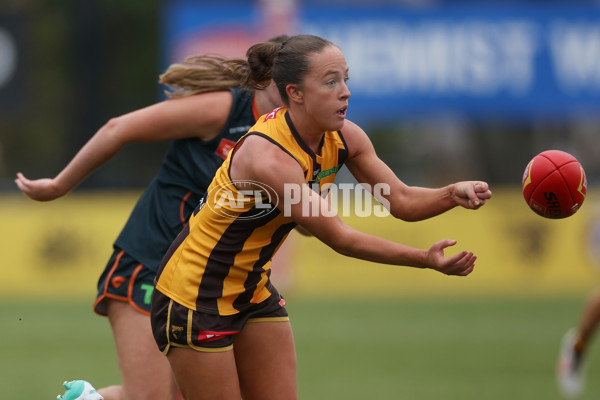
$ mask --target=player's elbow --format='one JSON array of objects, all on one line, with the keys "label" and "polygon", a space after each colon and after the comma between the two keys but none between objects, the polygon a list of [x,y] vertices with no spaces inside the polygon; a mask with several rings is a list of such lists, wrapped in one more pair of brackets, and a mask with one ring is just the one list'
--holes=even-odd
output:
[{"label": "player's elbow", "polygon": [[298,225],[295,227],[295,231],[303,236],[307,236],[308,237],[313,236],[312,233],[305,228],[300,225]]},{"label": "player's elbow", "polygon": [[389,196],[386,200],[385,206],[393,217],[408,222],[414,222],[420,219],[416,212],[416,205],[411,195],[410,187],[405,187],[407,188],[395,192],[393,196]]},{"label": "player's elbow", "polygon": [[108,133],[107,134],[111,133],[113,134],[118,131],[122,123],[122,119],[119,117],[115,117],[111,118],[103,125],[101,129]]},{"label": "player's elbow", "polygon": [[100,131],[103,137],[106,142],[111,143],[118,148],[122,147],[124,145],[129,142],[134,141],[126,135],[127,129],[127,123],[123,117],[113,117],[108,120],[102,127]]},{"label": "player's elbow", "polygon": [[352,232],[345,232],[330,236],[329,238],[322,241],[327,245],[333,250],[338,253],[345,256],[351,256],[354,254],[353,250],[355,247],[356,241],[353,237]]},{"label": "player's elbow", "polygon": [[397,206],[390,207],[389,211],[392,216],[403,221],[408,222],[415,222],[421,220],[415,214],[412,210],[407,207],[400,205],[395,205]]}]

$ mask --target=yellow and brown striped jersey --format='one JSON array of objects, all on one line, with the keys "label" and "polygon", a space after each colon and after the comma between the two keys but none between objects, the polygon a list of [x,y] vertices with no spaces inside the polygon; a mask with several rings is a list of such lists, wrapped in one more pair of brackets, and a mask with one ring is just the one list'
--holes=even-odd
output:
[{"label": "yellow and brown striped jersey", "polygon": [[315,154],[304,142],[293,125],[286,108],[279,108],[260,118],[245,136],[240,139],[216,174],[203,199],[190,219],[189,223],[172,245],[164,259],[157,276],[156,289],[189,309],[224,315],[236,314],[251,304],[261,302],[277,292],[269,280],[272,256],[296,224],[275,207],[280,199],[268,198],[262,192],[245,188],[260,186],[260,182],[253,182],[252,186],[243,181],[231,182],[229,169],[236,150],[249,135],[259,135],[278,146],[296,160],[304,171],[306,181],[315,191],[333,183],[337,172],[346,160],[348,152],[341,132],[329,131],[324,134],[320,154]]}]

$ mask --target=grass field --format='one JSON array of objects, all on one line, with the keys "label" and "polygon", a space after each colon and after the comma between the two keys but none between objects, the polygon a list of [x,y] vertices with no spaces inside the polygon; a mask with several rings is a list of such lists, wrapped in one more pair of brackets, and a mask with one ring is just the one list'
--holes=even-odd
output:
[{"label": "grass field", "polygon": [[[577,319],[584,299],[580,298],[520,300],[493,299],[435,300],[333,300],[311,301],[301,298],[288,298],[288,307],[294,328],[299,364],[298,380],[300,398],[312,400],[328,399],[361,400],[385,399],[438,400],[515,400],[560,399],[554,380],[554,366],[561,336]],[[3,349],[0,359],[0,398],[13,400],[52,399],[60,392],[63,379],[86,378],[97,387],[120,382],[110,328],[106,319],[94,315],[88,302],[57,302],[29,303],[0,301],[0,321]],[[593,345],[590,353],[588,377],[600,374],[600,348]],[[584,399],[597,399],[600,395],[600,380],[590,378]]]}]

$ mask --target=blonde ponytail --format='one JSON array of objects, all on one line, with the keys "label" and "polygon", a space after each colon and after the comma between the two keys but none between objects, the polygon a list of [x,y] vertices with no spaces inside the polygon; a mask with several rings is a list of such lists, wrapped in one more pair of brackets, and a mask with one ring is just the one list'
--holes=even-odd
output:
[{"label": "blonde ponytail", "polygon": [[230,88],[242,86],[248,78],[249,68],[247,61],[240,58],[227,58],[217,55],[204,55],[185,58],[183,63],[172,64],[159,78],[159,83],[167,85],[169,89],[164,92],[171,98],[178,98],[203,93],[222,90],[226,90]]},{"label": "blonde ponytail", "polygon": [[[177,98],[214,91],[226,90],[235,87],[244,87],[254,90],[263,90],[269,85],[271,78],[270,72],[272,60],[277,49],[281,48],[281,44],[290,38],[286,34],[271,38],[267,42],[267,48],[271,48],[271,53],[267,52],[266,57],[270,59],[266,67],[260,65],[264,60],[265,55],[261,58],[249,57],[252,65],[252,71],[249,63],[246,59],[238,58],[226,58],[216,54],[188,57],[181,63],[172,64],[159,78],[159,83],[166,85],[168,89],[164,92],[171,98]],[[256,47],[264,49],[264,45]],[[251,53],[249,49],[247,56]]]}]

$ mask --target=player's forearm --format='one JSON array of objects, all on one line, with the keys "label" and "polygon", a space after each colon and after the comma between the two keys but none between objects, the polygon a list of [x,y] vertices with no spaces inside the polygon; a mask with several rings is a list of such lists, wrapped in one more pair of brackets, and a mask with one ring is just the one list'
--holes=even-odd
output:
[{"label": "player's forearm", "polygon": [[453,191],[454,185],[450,185],[445,187],[436,189],[417,187],[408,187],[407,191],[400,197],[393,198],[390,202],[390,212],[395,217],[409,222],[424,220],[441,214],[457,206],[453,198]]},{"label": "player's forearm", "polygon": [[358,231],[353,230],[347,234],[339,236],[333,240],[329,241],[328,245],[337,252],[344,255],[368,261],[385,264],[406,266],[420,268],[427,268],[432,266],[427,264],[427,251],[419,249],[384,239]]},{"label": "player's forearm", "polygon": [[96,133],[79,151],[61,172],[55,178],[55,182],[59,190],[64,194],[70,191],[84,180],[88,175],[101,166],[116,154],[125,145],[117,138],[117,127],[115,122],[111,120]]}]

